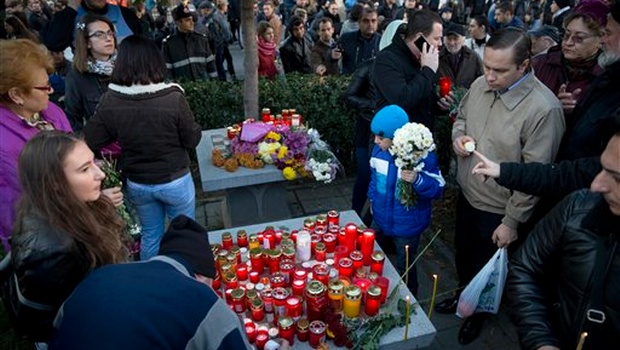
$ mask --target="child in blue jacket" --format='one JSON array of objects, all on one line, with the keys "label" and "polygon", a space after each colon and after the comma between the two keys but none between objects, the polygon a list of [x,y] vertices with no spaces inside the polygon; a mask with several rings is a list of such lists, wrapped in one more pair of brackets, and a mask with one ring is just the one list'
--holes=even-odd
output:
[{"label": "child in blue jacket", "polygon": [[[394,158],[389,151],[395,131],[405,125],[408,121],[408,116],[402,108],[395,105],[390,105],[383,108],[376,113],[371,123],[371,129],[374,135],[374,147],[370,158],[371,178],[368,194],[373,215],[373,225],[382,231],[384,235],[392,239],[396,247],[396,267],[401,275],[406,271],[405,253],[405,245],[409,245],[410,265],[416,256],[421,234],[431,223],[431,201],[441,196],[445,182],[438,167],[437,157],[434,152],[430,152],[427,157],[422,160],[424,164],[423,170],[419,172],[412,170],[403,170],[396,167]],[[412,207],[408,208],[402,204],[396,193],[396,185],[399,178],[410,183],[416,196],[416,204]],[[416,268],[412,267],[409,272],[409,288],[413,294],[417,294],[418,286]]]}]

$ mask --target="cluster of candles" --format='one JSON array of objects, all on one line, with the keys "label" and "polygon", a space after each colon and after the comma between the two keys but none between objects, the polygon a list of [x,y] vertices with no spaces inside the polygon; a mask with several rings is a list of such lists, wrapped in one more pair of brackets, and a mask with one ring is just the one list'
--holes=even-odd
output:
[{"label": "cluster of candles", "polygon": [[274,116],[269,108],[263,108],[261,112],[261,121],[265,123],[283,124],[295,127],[299,126],[303,123],[303,119],[301,115],[297,113],[296,109],[283,109],[281,113]]},{"label": "cluster of candles", "polygon": [[386,302],[390,281],[383,275],[385,256],[381,250],[374,250],[375,233],[372,229],[360,227],[350,222],[340,227],[339,212],[331,210],[326,214],[305,220],[302,229],[289,231],[268,227],[263,231],[252,235],[240,229],[236,234],[236,243],[231,232],[222,233],[222,243],[212,245],[218,271],[212,286],[235,312],[243,318],[248,339],[261,350],[270,338],[277,337],[286,339],[292,344],[296,340],[309,343],[314,349],[324,342],[326,335],[325,312],[328,307],[348,318],[354,318],[364,315],[372,317],[378,314],[381,304]]}]

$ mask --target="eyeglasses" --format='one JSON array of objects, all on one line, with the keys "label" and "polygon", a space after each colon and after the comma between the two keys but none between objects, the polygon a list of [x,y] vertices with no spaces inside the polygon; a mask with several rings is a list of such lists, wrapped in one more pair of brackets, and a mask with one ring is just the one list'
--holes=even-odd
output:
[{"label": "eyeglasses", "polygon": [[115,33],[110,30],[106,31],[96,31],[88,36],[88,38],[90,38],[94,37],[98,39],[104,39],[109,38],[107,37],[113,38],[115,37]]},{"label": "eyeglasses", "polygon": [[36,86],[32,88],[35,89],[46,92],[51,93],[53,91],[53,87],[49,84],[45,86]]},{"label": "eyeglasses", "polygon": [[563,34],[562,41],[566,42],[572,39],[573,44],[580,44],[584,42],[586,40],[590,38],[594,37],[594,35],[583,35],[571,34],[567,32]]}]

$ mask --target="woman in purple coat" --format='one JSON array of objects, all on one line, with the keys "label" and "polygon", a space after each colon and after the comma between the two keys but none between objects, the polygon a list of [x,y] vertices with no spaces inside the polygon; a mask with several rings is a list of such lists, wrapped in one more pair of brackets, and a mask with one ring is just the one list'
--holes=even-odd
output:
[{"label": "woman in purple coat", "polygon": [[0,240],[5,251],[11,249],[8,242],[15,218],[15,205],[21,192],[18,179],[17,162],[21,151],[27,141],[42,130],[58,130],[72,132],[71,127],[63,111],[57,106],[49,101],[49,95],[53,93],[48,75],[54,71],[53,60],[45,48],[25,39],[19,39],[11,41],[0,41],[0,167],[0,217]]}]

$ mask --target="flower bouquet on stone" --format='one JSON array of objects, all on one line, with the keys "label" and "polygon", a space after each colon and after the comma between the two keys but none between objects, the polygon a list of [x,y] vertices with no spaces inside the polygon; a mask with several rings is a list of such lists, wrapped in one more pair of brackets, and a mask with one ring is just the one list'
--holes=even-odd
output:
[{"label": "flower bouquet on stone", "polygon": [[[122,239],[126,246],[131,257],[139,257],[140,247],[141,227],[138,221],[137,216],[133,214],[131,210],[123,202],[117,209],[118,212],[121,218],[125,223],[125,231]],[[103,181],[102,186],[104,189],[116,187],[122,187],[121,174],[116,168],[116,161],[104,157],[99,163],[99,166],[106,176]]]},{"label": "flower bouquet on stone", "polygon": [[[402,127],[395,131],[392,145],[389,149],[390,154],[395,157],[395,165],[401,170],[412,170],[416,172],[421,172],[425,164],[421,161],[436,147],[433,136],[429,129],[423,125],[418,123],[407,123]],[[396,194],[402,205],[408,208],[414,207],[416,201],[416,197],[411,183],[405,181],[399,177],[397,183]]]},{"label": "flower bouquet on stone", "polygon": [[325,183],[329,183],[333,181],[339,171],[344,172],[343,167],[334,154],[330,149],[329,145],[320,138],[320,135],[316,129],[309,129],[308,131],[311,141],[309,148],[306,164],[306,168],[312,175],[316,181],[321,181]]}]

